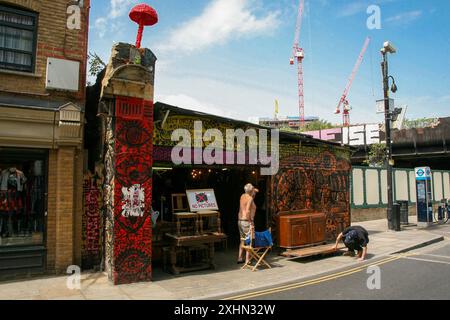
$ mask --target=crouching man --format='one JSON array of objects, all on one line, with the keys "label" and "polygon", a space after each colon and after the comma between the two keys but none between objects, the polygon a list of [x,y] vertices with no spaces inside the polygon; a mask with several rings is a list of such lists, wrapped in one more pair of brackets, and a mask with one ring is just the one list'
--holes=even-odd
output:
[{"label": "crouching man", "polygon": [[348,248],[348,252],[344,253],[344,255],[348,255],[353,256],[355,255],[355,250],[357,251],[357,255],[358,261],[362,261],[366,259],[367,251],[367,244],[369,243],[369,239],[367,230],[360,226],[352,226],[347,228],[342,232],[338,236],[336,240],[335,249],[336,250],[341,239],[343,239],[344,244]]}]

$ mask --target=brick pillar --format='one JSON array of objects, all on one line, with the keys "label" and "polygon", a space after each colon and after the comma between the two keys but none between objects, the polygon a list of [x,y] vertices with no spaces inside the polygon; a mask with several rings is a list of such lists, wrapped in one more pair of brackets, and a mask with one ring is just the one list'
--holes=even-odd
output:
[{"label": "brick pillar", "polygon": [[74,205],[74,177],[75,147],[62,147],[57,150],[56,167],[52,169],[56,171],[55,188],[56,194],[56,206],[55,229],[56,236],[55,243],[55,269],[57,273],[64,273],[69,265],[73,264],[73,237]]},{"label": "brick pillar", "polygon": [[82,228],[83,206],[83,185],[84,181],[83,177],[84,163],[83,150],[76,150],[75,156],[74,183],[74,244],[74,264],[81,266],[82,264]]},{"label": "brick pillar", "polygon": [[152,231],[151,212],[152,178],[153,92],[155,56],[148,48],[139,50],[128,44],[118,44],[113,49],[113,53],[104,78],[101,98],[104,111],[107,131],[105,144],[106,148],[105,163],[106,174],[104,195],[107,214],[106,227],[106,270],[111,281],[115,284],[121,284],[145,281],[151,281],[152,266],[151,262],[152,250]]}]

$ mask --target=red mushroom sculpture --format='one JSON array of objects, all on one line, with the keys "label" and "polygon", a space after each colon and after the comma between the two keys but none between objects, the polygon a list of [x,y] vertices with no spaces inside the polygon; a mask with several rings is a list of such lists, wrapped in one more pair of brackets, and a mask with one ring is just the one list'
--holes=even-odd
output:
[{"label": "red mushroom sculpture", "polygon": [[140,49],[143,32],[145,26],[152,26],[158,22],[158,16],[156,11],[151,7],[146,4],[137,5],[130,11],[129,16],[132,21],[136,22],[139,26],[136,42],[136,47]]}]

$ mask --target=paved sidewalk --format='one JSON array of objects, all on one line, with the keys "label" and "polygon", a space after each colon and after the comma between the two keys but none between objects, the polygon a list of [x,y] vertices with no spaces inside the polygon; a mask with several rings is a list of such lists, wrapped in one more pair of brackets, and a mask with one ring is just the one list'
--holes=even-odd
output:
[{"label": "paved sidewalk", "polygon": [[[218,269],[184,274],[175,277],[155,268],[153,282],[114,286],[110,284],[104,273],[83,273],[80,290],[69,290],[66,285],[67,277],[51,277],[5,283],[0,283],[0,299],[159,299],[205,299],[228,294],[233,294],[246,290],[293,281],[331,271],[345,267],[359,264],[355,258],[346,257],[338,255],[321,258],[314,258],[290,260],[272,253],[269,258],[273,268],[260,270],[255,272],[248,270],[240,270],[240,266],[235,264],[236,252],[217,252],[216,257]],[[432,243],[443,240],[442,235],[411,227],[404,228],[402,232],[387,231],[386,219],[355,223],[365,227],[369,232],[370,237],[369,250],[369,260],[394,253],[409,250]]]}]

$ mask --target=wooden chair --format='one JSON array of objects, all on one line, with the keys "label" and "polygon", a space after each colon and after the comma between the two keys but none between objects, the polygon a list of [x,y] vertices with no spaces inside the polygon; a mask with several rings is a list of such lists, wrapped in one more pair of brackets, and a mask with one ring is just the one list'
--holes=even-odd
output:
[{"label": "wooden chair", "polygon": [[182,193],[178,194],[173,194],[171,195],[172,213],[180,212],[184,212],[189,211],[189,206],[186,194]]},{"label": "wooden chair", "polygon": [[[241,269],[245,269],[248,268],[254,271],[261,265],[265,265],[269,269],[271,268],[270,264],[265,260],[267,253],[272,249],[273,243],[271,235],[271,228],[264,232],[256,232],[255,234],[254,228],[251,228],[249,233],[246,238],[240,238],[243,244],[243,248],[246,253],[249,252],[250,257],[248,261],[243,265]],[[259,240],[254,238],[257,237],[264,234],[264,233],[269,234],[270,238],[267,243],[262,246],[258,244]],[[255,260],[255,265],[253,266],[250,264]]]},{"label": "wooden chair", "polygon": [[199,234],[199,229],[198,214],[190,212],[187,197],[187,195],[183,193],[175,193],[171,194],[172,214],[172,221],[176,226],[176,236],[183,236],[194,235]]}]

